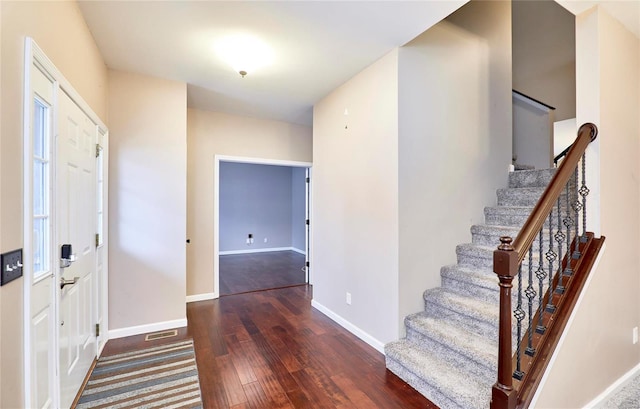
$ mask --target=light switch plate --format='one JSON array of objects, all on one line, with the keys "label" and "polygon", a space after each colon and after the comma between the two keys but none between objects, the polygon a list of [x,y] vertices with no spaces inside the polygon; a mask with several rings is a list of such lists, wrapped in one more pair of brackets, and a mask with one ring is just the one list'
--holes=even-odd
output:
[{"label": "light switch plate", "polygon": [[22,249],[18,249],[10,252],[4,253],[0,255],[0,287],[22,276],[23,275],[22,256]]}]

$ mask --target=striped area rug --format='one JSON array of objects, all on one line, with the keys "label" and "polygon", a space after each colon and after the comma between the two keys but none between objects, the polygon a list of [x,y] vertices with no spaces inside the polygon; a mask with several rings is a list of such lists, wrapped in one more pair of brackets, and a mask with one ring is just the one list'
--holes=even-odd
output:
[{"label": "striped area rug", "polygon": [[181,409],[202,408],[201,396],[194,350],[192,340],[164,345],[138,351],[103,357],[99,359],[77,404],[76,409],[95,408],[123,409],[128,408],[148,408]]}]

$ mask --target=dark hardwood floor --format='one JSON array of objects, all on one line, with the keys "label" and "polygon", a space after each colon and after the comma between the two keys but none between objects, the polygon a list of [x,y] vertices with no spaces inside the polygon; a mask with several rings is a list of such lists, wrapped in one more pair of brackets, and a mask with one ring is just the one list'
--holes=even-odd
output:
[{"label": "dark hardwood floor", "polygon": [[303,268],[305,264],[305,255],[292,251],[270,252],[219,256],[219,271],[220,295],[226,295],[305,284],[306,277]]},{"label": "dark hardwood floor", "polygon": [[303,286],[228,296],[214,300],[189,303],[187,307],[188,327],[180,330],[177,337],[145,343],[143,335],[109,341],[103,353],[108,355],[192,337],[194,341],[204,408],[242,409],[247,408],[420,408],[438,408],[385,368],[384,356],[311,307],[311,286]]}]

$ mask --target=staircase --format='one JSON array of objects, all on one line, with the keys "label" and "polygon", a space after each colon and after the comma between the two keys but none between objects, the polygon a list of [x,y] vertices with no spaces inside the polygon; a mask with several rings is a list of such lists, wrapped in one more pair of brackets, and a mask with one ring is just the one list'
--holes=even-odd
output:
[{"label": "staircase", "polygon": [[[499,300],[498,278],[493,271],[493,252],[500,242],[499,237],[504,235],[515,237],[553,176],[556,169],[515,171],[509,174],[509,188],[497,190],[497,206],[485,208],[485,224],[471,226],[472,243],[457,245],[457,264],[441,268],[441,286],[424,292],[425,310],[405,318],[406,338],[385,345],[386,367],[397,375],[442,409],[455,408],[489,408],[492,385],[496,382],[498,346]],[[514,301],[517,292],[514,287]]]}]

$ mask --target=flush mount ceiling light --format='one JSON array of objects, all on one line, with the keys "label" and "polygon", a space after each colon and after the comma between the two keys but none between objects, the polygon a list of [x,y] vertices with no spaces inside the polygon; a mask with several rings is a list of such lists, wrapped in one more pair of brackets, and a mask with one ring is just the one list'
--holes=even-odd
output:
[{"label": "flush mount ceiling light", "polygon": [[246,34],[234,34],[222,38],[216,43],[215,48],[217,55],[243,77],[247,75],[273,63],[273,51],[266,43],[257,37]]}]

